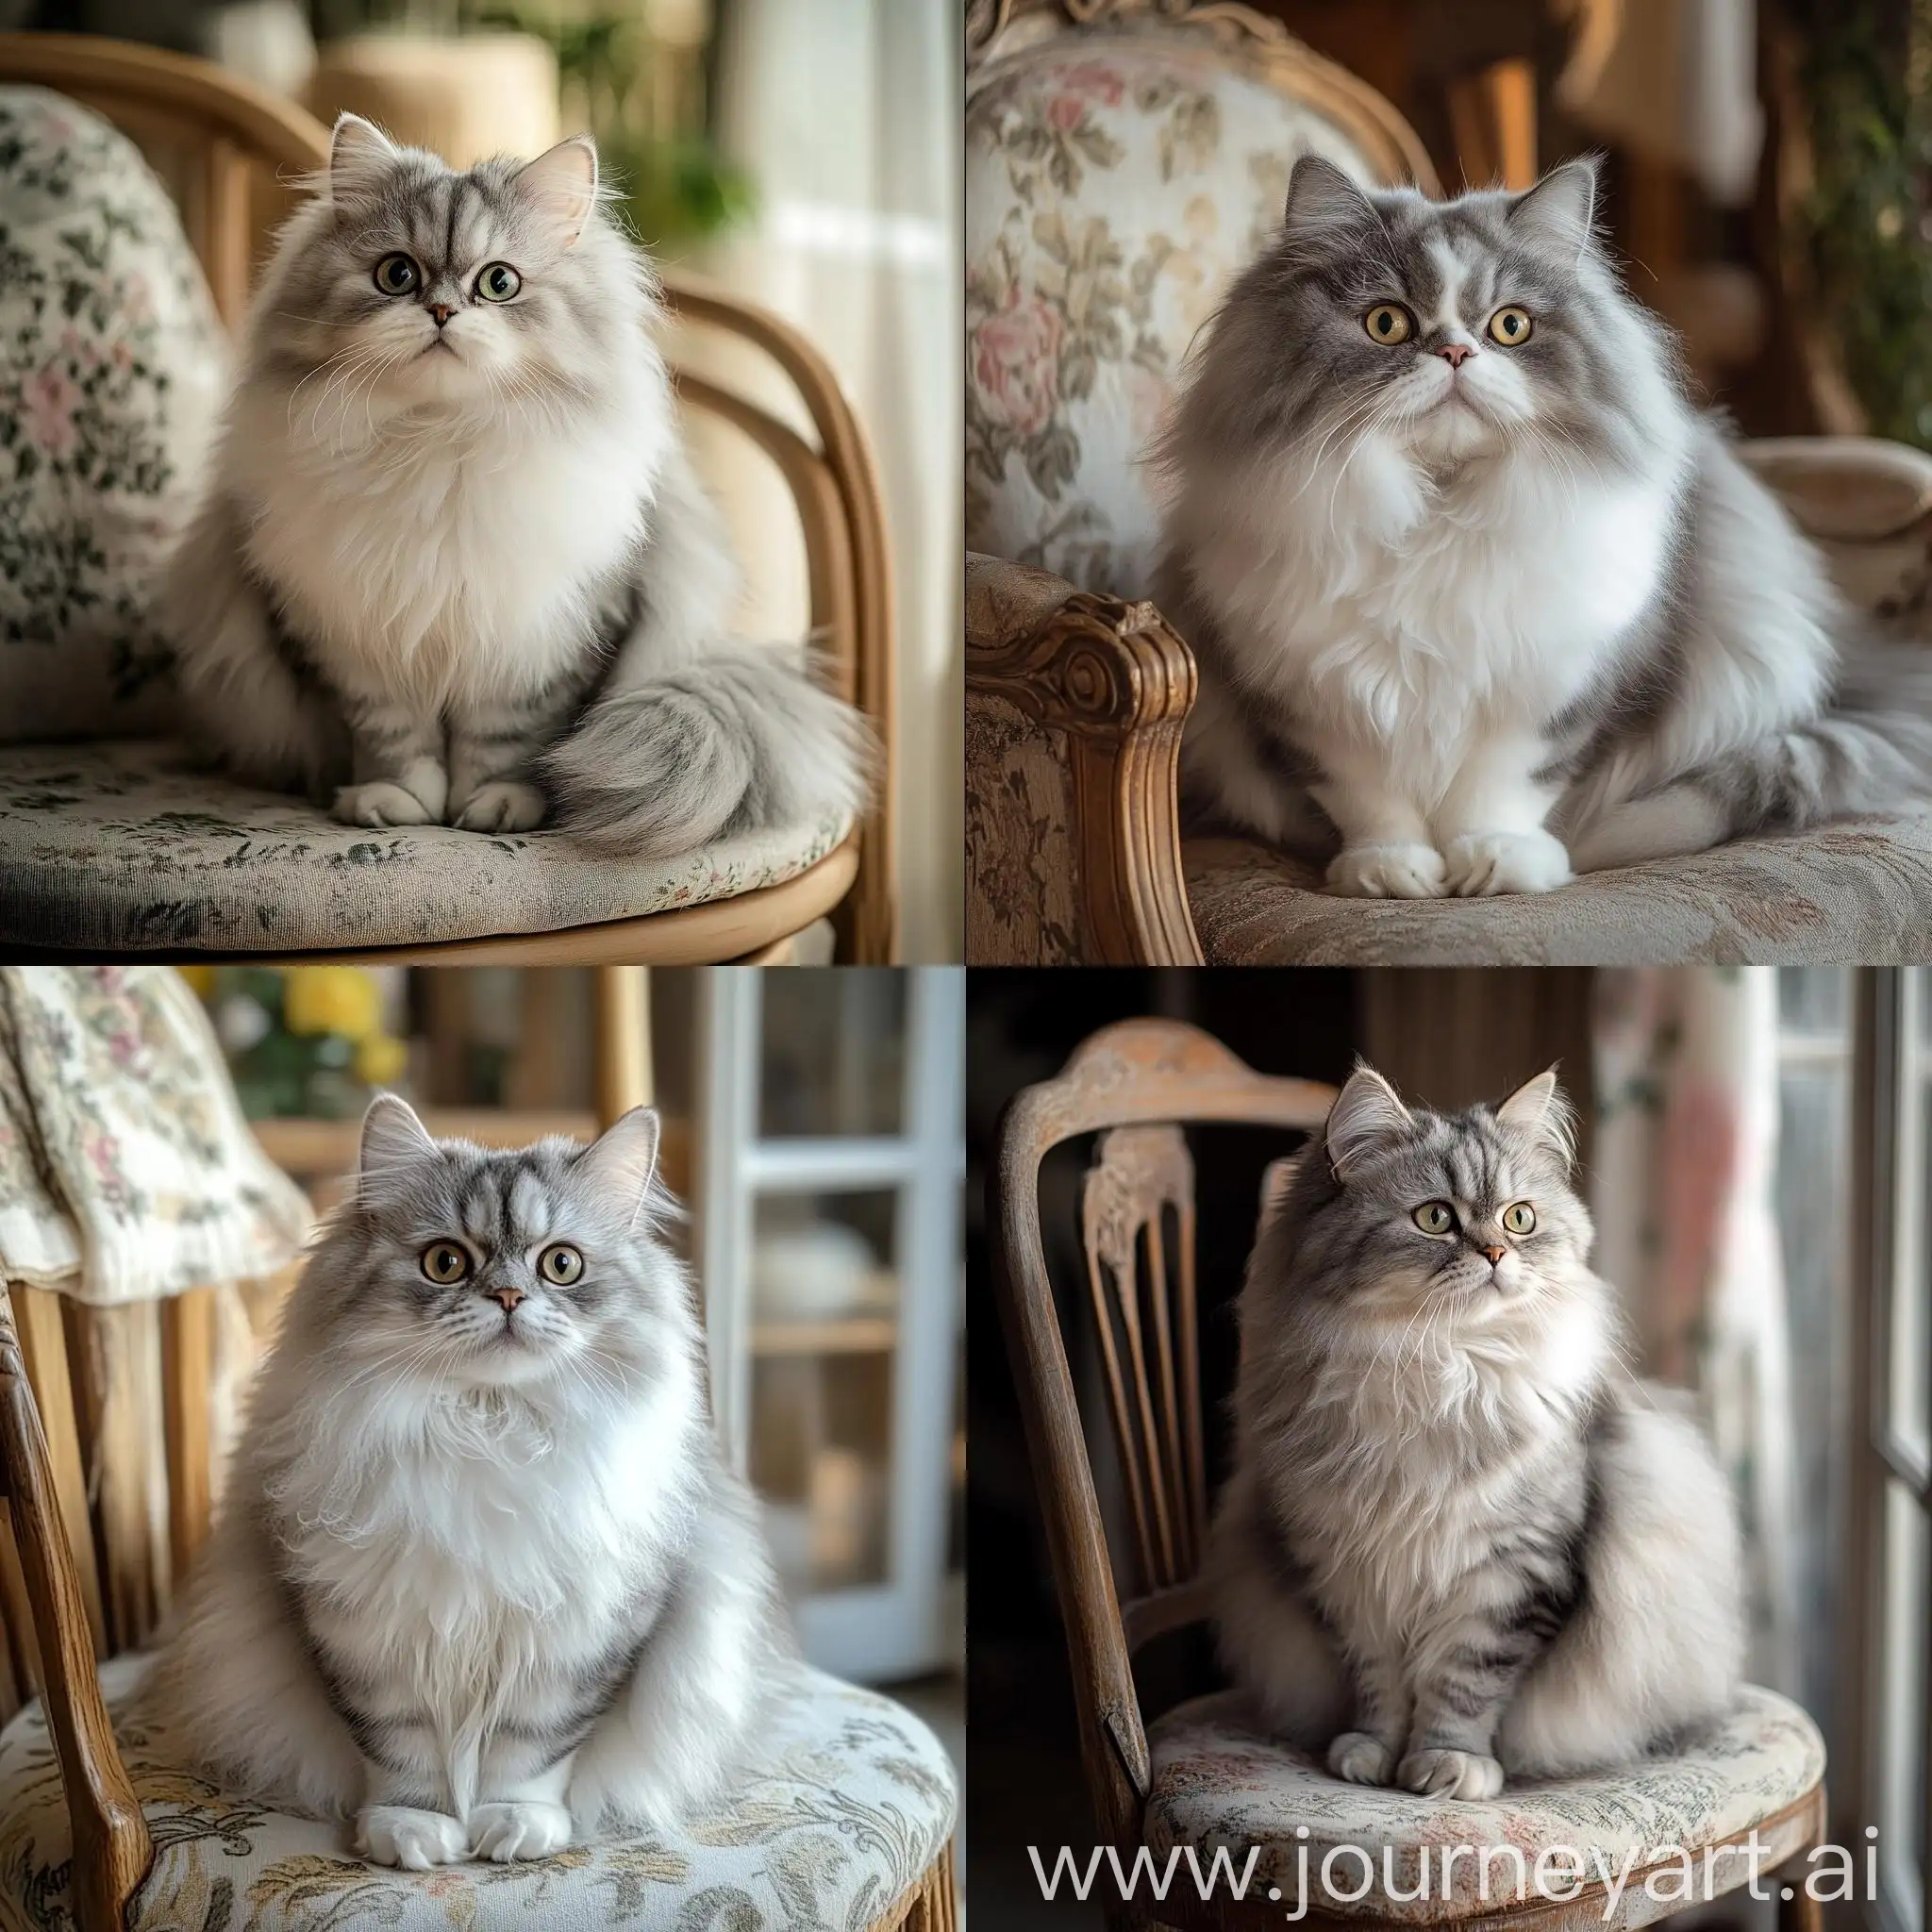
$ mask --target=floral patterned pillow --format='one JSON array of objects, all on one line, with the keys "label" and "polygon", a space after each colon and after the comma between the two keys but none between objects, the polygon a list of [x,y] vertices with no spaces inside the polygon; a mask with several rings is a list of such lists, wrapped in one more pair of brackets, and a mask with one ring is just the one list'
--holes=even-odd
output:
[{"label": "floral patterned pillow", "polygon": [[1234,274],[1255,257],[1278,222],[1294,159],[1316,151],[1365,182],[1374,178],[1367,161],[1333,125],[1235,64],[1219,49],[1165,32],[1156,41],[1091,33],[1016,59],[1008,72],[990,77],[967,104],[967,547],[1053,571],[1087,590],[1145,595],[1157,549],[1158,508],[1144,455],[1168,406],[1182,359]]},{"label": "floral patterned pillow", "polygon": [[191,507],[225,390],[226,345],[207,288],[172,201],[132,143],[94,113],[45,89],[0,87],[0,741],[128,735],[163,728],[170,719],[169,654],[152,621],[157,575]]}]

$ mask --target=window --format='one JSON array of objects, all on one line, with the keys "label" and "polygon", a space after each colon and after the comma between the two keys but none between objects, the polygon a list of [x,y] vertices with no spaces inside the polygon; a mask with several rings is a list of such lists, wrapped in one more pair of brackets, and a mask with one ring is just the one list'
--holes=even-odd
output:
[{"label": "window", "polygon": [[1927,1412],[1932,1409],[1932,972],[1914,969],[1861,973],[1856,1020],[1851,1216],[1847,1252],[1852,1265],[1844,1605],[1840,1639],[1844,1691],[1835,1726],[1833,1784],[1840,1809],[1839,1842],[1861,1845],[1867,1826],[1877,1828],[1879,1896],[1867,1909],[1882,1932],[1932,1932],[1932,1857],[1928,1857],[1928,1747],[1932,1742],[1932,1447]]}]

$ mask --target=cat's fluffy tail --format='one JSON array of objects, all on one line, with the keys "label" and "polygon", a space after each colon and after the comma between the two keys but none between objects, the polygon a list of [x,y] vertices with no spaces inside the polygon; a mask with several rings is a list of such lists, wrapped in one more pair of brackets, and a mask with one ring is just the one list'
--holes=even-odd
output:
[{"label": "cat's fluffy tail", "polygon": [[724,836],[859,813],[870,796],[874,750],[863,717],[816,683],[788,654],[776,648],[733,642],[710,649],[701,658],[606,696],[591,706],[576,730],[548,752],[542,767],[561,827],[608,849],[642,857],[673,857]]},{"label": "cat's fluffy tail", "polygon": [[1830,703],[1817,718],[1785,728],[1662,789],[1612,807],[1572,841],[1572,862],[1578,873],[1692,853],[1729,840],[1759,833],[1803,831],[1845,816],[1894,812],[1932,798],[1932,648],[1866,640],[1846,652]]}]

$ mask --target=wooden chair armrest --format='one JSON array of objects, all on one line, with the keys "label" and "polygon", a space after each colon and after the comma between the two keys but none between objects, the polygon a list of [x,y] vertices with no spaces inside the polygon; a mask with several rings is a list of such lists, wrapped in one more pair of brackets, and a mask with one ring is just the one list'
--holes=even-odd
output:
[{"label": "wooden chair armrest", "polygon": [[1881,542],[1901,535],[1932,511],[1932,456],[1910,446],[1872,437],[1796,437],[1745,441],[1737,445],[1740,457],[1779,496],[1803,529],[1814,539],[1838,543]]},{"label": "wooden chair armrest", "polygon": [[[1196,693],[1196,665],[1187,646],[1152,605],[1077,591],[1052,574],[974,554],[966,562],[967,699],[999,699],[1048,729],[1063,732],[1069,745],[1085,958],[1095,964],[1200,964],[1202,956],[1187,905],[1180,857],[1178,783],[1180,740]],[[997,863],[1000,856],[969,854],[969,864]],[[969,747],[968,792],[977,779]]]},{"label": "wooden chair armrest", "polygon": [[152,1840],[117,1746],[100,1690],[91,1627],[67,1534],[87,1535],[88,1524],[63,1525],[46,1442],[19,1342],[9,1295],[0,1282],[0,1495],[4,1495],[31,1612],[45,1709],[72,1823],[74,1879],[77,1921],[84,1932],[117,1932],[152,1859]]}]

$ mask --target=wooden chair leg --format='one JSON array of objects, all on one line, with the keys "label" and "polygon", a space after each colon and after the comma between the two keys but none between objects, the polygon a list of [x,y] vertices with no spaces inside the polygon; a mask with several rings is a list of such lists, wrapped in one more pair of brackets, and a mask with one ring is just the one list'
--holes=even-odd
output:
[{"label": "wooden chair leg", "polygon": [[1815,1845],[1807,1845],[1774,1874],[1774,1883],[1778,1887],[1777,1912],[1778,1932],[1824,1932],[1823,1903],[1809,1895],[1805,1881],[1813,1869],[1808,1862],[1808,1855]]},{"label": "wooden chair leg", "polygon": [[958,1926],[954,1851],[949,1840],[940,1857],[924,1875],[919,1891],[904,1922],[905,1932],[957,1932]]}]

